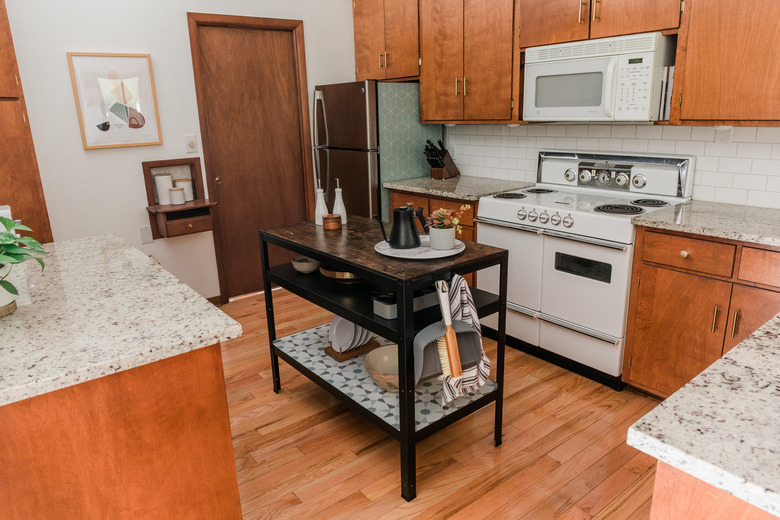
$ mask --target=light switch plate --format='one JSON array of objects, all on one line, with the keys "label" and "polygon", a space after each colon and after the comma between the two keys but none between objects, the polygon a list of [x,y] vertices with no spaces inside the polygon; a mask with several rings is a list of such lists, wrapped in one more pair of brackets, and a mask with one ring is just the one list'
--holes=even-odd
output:
[{"label": "light switch plate", "polygon": [[144,244],[152,243],[154,240],[151,228],[150,226],[141,226],[140,229],[141,243]]},{"label": "light switch plate", "polygon": [[185,149],[185,153],[198,153],[198,146],[196,136],[195,134],[185,134],[184,137]]}]

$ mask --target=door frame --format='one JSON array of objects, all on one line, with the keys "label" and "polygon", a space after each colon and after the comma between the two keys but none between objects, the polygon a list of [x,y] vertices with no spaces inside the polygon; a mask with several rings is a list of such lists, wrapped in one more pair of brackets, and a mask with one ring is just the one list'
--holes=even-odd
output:
[{"label": "door frame", "polygon": [[[198,28],[205,26],[212,26],[232,28],[246,28],[264,30],[288,31],[292,33],[296,58],[296,72],[298,88],[300,119],[298,123],[300,135],[303,179],[307,219],[314,219],[314,178],[312,156],[312,149],[303,29],[303,21],[187,12],[187,16],[199,119],[207,184],[210,197],[217,193],[215,179],[212,166],[212,156],[208,128],[208,122],[202,82]],[[220,291],[219,300],[222,304],[228,303],[227,288],[227,274],[224,269],[223,254],[229,248],[222,241],[219,231],[219,218],[220,208],[217,204],[214,213],[214,226],[213,233]]]}]

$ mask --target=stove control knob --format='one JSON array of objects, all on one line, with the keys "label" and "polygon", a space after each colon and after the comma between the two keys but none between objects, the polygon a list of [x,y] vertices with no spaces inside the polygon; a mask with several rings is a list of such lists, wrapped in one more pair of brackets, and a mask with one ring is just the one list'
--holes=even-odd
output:
[{"label": "stove control knob", "polygon": [[638,174],[632,178],[632,182],[633,186],[640,189],[646,186],[647,181],[644,175]]},{"label": "stove control knob", "polygon": [[568,228],[573,226],[574,220],[571,215],[567,215],[567,216],[563,218],[563,225]]},{"label": "stove control knob", "polygon": [[545,211],[539,215],[539,222],[545,224],[550,220],[550,215]]},{"label": "stove control knob", "polygon": [[562,219],[560,215],[557,212],[550,217],[550,222],[554,225],[558,225],[560,224]]},{"label": "stove control knob", "polygon": [[517,213],[517,217],[519,220],[523,220],[527,217],[527,213],[525,209],[519,209]]},{"label": "stove control knob", "polygon": [[629,175],[624,172],[620,172],[622,173],[618,173],[615,179],[615,183],[619,186],[623,186],[627,184],[629,180]]},{"label": "stove control knob", "polygon": [[586,169],[582,169],[579,174],[579,178],[580,182],[585,183],[589,183],[591,180],[593,176],[591,171]]},{"label": "stove control knob", "polygon": [[533,222],[537,220],[538,215],[536,211],[535,210],[531,210],[528,214],[528,220]]},{"label": "stove control knob", "polygon": [[610,181],[610,175],[609,171],[605,170],[598,170],[596,177],[596,184],[599,186],[606,186]]},{"label": "stove control knob", "polygon": [[571,168],[568,168],[564,173],[564,177],[566,181],[572,182],[576,180],[577,176],[577,174],[575,170]]}]

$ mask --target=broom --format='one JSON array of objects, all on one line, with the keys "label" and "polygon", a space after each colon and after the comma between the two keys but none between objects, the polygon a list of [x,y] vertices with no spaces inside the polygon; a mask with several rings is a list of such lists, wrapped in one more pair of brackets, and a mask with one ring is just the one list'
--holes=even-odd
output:
[{"label": "broom", "polygon": [[445,326],[445,335],[437,339],[437,345],[443,376],[462,377],[462,369],[458,346],[456,333],[452,327],[452,317],[450,308],[449,291],[446,281],[441,280],[435,282],[440,304],[443,319]]}]

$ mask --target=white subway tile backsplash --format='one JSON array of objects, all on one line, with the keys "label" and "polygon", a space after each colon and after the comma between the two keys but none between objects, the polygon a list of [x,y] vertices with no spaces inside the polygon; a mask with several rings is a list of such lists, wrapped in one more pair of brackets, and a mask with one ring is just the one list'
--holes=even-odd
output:
[{"label": "white subway tile backsplash", "polygon": [[448,143],[464,175],[535,182],[539,150],[592,151],[605,151],[621,153],[653,153],[690,156],[696,157],[693,199],[780,208],[780,127],[734,127],[731,132],[731,142],[723,144],[714,142],[716,132],[714,127],[694,127],[636,124],[522,124],[511,128],[506,125],[461,125],[447,129]]}]

